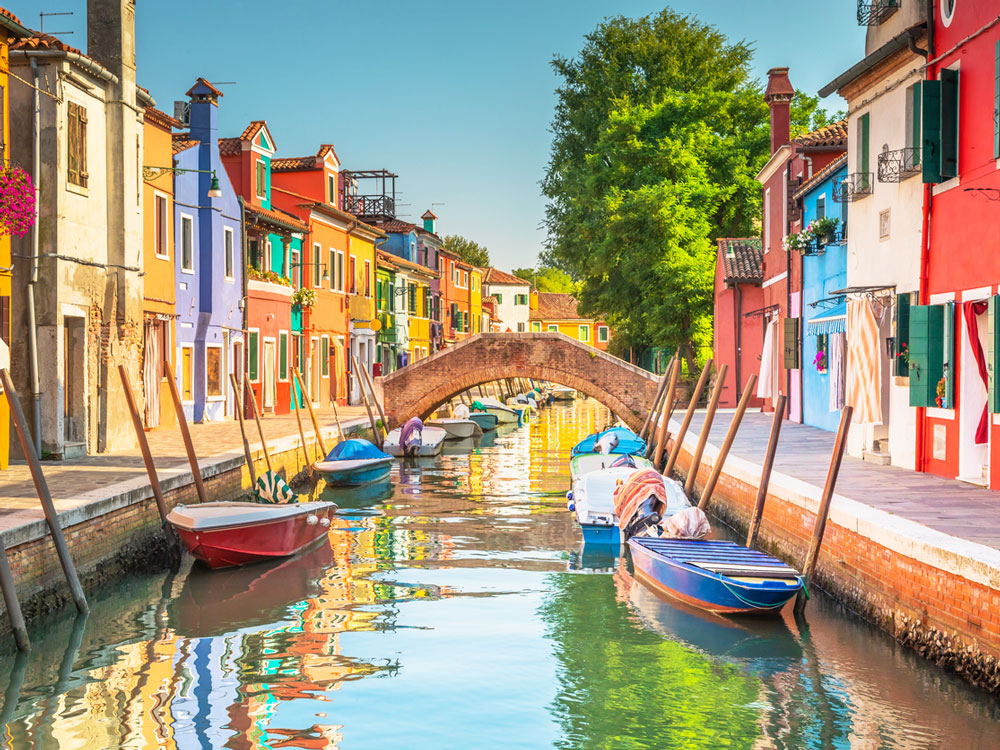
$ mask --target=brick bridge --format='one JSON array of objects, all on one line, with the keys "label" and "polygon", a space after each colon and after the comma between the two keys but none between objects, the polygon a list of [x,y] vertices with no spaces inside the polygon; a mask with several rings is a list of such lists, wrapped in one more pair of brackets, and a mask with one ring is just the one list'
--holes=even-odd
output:
[{"label": "brick bridge", "polygon": [[518,377],[549,381],[573,388],[599,401],[632,429],[639,430],[654,399],[659,380],[656,376],[640,368],[560,333],[490,333],[477,335],[381,378],[383,397],[388,420],[395,425],[413,416],[425,419],[438,407],[459,393],[480,384],[510,377]]}]

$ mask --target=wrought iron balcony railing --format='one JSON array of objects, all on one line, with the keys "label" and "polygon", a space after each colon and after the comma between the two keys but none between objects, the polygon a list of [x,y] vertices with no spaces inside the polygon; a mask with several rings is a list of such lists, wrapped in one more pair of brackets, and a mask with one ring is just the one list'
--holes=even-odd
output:
[{"label": "wrought iron balcony railing", "polygon": [[879,182],[890,183],[897,183],[911,176],[921,173],[920,148],[911,147],[891,151],[885,150],[878,155],[878,162],[877,175]]},{"label": "wrought iron balcony railing", "polygon": [[344,198],[345,210],[362,218],[395,218],[395,201],[391,196],[383,195],[346,195]]},{"label": "wrought iron balcony railing", "polygon": [[872,193],[873,174],[869,172],[859,172],[850,174],[838,183],[835,183],[833,187],[833,200],[844,203],[855,201]]},{"label": "wrought iron balcony railing", "polygon": [[862,26],[876,26],[881,24],[887,18],[899,8],[899,0],[858,0],[857,7],[857,16],[858,24]]},{"label": "wrought iron balcony railing", "polygon": [[823,237],[812,240],[805,248],[803,252],[804,255],[821,255],[825,253],[827,247],[846,244],[847,238],[847,231],[845,226],[842,231],[833,232]]}]

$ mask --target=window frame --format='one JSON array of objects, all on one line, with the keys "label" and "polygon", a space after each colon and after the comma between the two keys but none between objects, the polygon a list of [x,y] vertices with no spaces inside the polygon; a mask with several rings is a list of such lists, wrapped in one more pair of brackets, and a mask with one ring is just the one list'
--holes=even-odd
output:
[{"label": "window frame", "polygon": [[320,364],[320,378],[330,378],[330,336],[325,334],[320,336],[319,348]]},{"label": "window frame", "polygon": [[554,332],[558,333],[559,332],[559,328],[558,324],[547,324],[547,331],[545,332]]},{"label": "window frame", "polygon": [[289,271],[293,289],[297,290],[301,288],[302,275],[301,260],[301,251],[294,248],[290,248],[290,266]]},{"label": "window frame", "polygon": [[[177,346],[181,351],[178,358],[180,365],[178,369],[177,374],[180,380],[178,387],[180,397],[183,404],[192,404],[195,402],[194,383],[194,352],[195,348],[194,343],[182,343]],[[186,373],[184,354],[186,349],[190,354],[188,361],[190,367],[190,371]],[[188,386],[185,388],[185,375],[187,375],[187,380]],[[189,394],[188,398],[184,397]]]},{"label": "window frame", "polygon": [[230,283],[234,283],[235,279],[235,231],[233,227],[223,226],[224,248],[224,280]]},{"label": "window frame", "polygon": [[588,325],[578,324],[578,337],[580,341],[586,343],[590,343],[590,326]]},{"label": "window frame", "polygon": [[609,327],[605,325],[599,325],[597,329],[597,343],[608,343],[610,334]]},{"label": "window frame", "polygon": [[70,185],[84,190],[88,189],[89,174],[87,170],[87,153],[88,149],[87,128],[87,108],[75,101],[68,101],[67,114],[67,180]]},{"label": "window frame", "polygon": [[255,196],[260,199],[266,199],[267,194],[266,177],[266,162],[259,158],[255,160]]},{"label": "window frame", "polygon": [[[169,195],[155,189],[153,193],[154,203],[154,253],[156,258],[170,261],[169,236]],[[161,204],[163,209],[161,217],[160,208]]]},{"label": "window frame", "polygon": [[313,262],[312,287],[317,289],[321,287],[322,280],[321,277],[321,262],[322,245],[317,242],[313,242],[313,249],[312,260]]},{"label": "window frame", "polygon": [[247,359],[246,372],[246,377],[249,382],[253,383],[260,382],[260,332],[259,328],[248,328],[246,340],[246,355]]},{"label": "window frame", "polygon": [[[225,364],[222,344],[205,343],[205,368],[204,375],[205,397],[206,402],[220,402],[226,400],[225,376]],[[219,387],[218,393],[210,394],[209,389],[209,351],[218,351]]]},{"label": "window frame", "polygon": [[[181,272],[187,274],[195,275],[194,260],[194,216],[189,214],[182,213],[180,216],[180,239],[181,243],[180,258]],[[186,237],[190,237],[189,252],[189,257],[190,265],[185,265],[185,241]],[[188,235],[185,234],[185,225],[191,230]]]}]

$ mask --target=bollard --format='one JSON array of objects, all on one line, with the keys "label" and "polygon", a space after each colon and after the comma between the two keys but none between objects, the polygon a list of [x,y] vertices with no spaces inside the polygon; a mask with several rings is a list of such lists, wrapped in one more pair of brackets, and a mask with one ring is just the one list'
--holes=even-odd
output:
[{"label": "bollard", "polygon": [[316,415],[311,403],[311,399],[305,396],[306,392],[302,380],[301,376],[297,368],[293,368],[292,372],[296,379],[299,385],[300,391],[304,396],[304,400],[308,409],[320,449],[324,457],[329,454],[326,448],[321,434],[320,429]]},{"label": "bollard", "polygon": [[[378,429],[364,383],[362,377],[358,376],[359,389],[361,393],[369,418],[374,437],[380,449],[384,446],[384,440],[380,430]],[[353,353],[352,352],[351,359],[353,368],[356,373],[360,369]]]},{"label": "bollard", "polygon": [[291,385],[291,394],[293,401],[295,414],[305,462],[304,467],[311,470],[311,461],[307,447],[301,416],[300,405],[302,394],[294,380]]},{"label": "bollard", "polygon": [[673,410],[672,406],[674,399],[678,377],[682,364],[680,357],[678,357],[670,374],[670,381],[667,389],[667,393],[661,413],[660,422],[658,426],[656,443],[651,457],[654,468],[661,464],[671,414]]},{"label": "bollard", "polygon": [[667,370],[661,378],[657,390],[654,400],[647,414],[647,416],[639,433],[639,437],[645,441],[648,431],[652,425],[653,417],[660,405],[661,400],[665,391],[670,370],[674,361],[672,359]]},{"label": "bollard", "polygon": [[207,496],[200,469],[180,397],[177,389],[175,376],[171,364],[165,361],[164,365],[168,375],[167,379],[178,422],[199,500],[202,504],[208,502]]},{"label": "bollard", "polygon": [[273,469],[266,440],[263,432],[262,425],[257,405],[256,399],[248,382],[244,380],[245,389],[249,392],[252,413],[256,424],[261,441],[267,467],[269,473],[273,473]]},{"label": "bollard", "polygon": [[239,384],[234,372],[229,374],[234,393],[235,404],[238,418],[246,461],[251,481],[251,486],[256,485],[256,475],[255,468],[246,433],[243,412],[244,409]]}]

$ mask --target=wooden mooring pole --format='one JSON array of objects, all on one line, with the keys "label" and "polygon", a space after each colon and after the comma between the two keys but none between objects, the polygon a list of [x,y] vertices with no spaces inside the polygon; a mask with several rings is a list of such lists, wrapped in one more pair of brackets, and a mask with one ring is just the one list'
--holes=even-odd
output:
[{"label": "wooden mooring pole", "polygon": [[711,475],[702,493],[698,507],[704,511],[707,507],[712,494],[721,474],[723,467],[736,435],[757,382],[757,374],[753,373],[749,378],[735,412],[725,439],[718,455]]},{"label": "wooden mooring pole", "polygon": [[292,372],[298,384],[309,412],[316,436],[317,442],[324,457],[328,455],[321,433],[317,417],[311,403],[311,399],[305,395],[306,393],[301,376],[297,368],[293,368]]},{"label": "wooden mooring pole", "polygon": [[205,489],[200,469],[180,397],[177,387],[173,369],[170,363],[165,360],[164,365],[168,375],[167,381],[182,437],[197,493],[200,503],[208,502],[207,493]]},{"label": "wooden mooring pole", "polygon": [[264,434],[255,396],[248,382],[244,378],[245,390],[249,392],[252,415],[253,415],[261,442],[265,458],[265,462],[268,468],[268,472],[273,473],[273,469],[266,440]]},{"label": "wooden mooring pole", "polygon": [[706,412],[699,439],[689,470],[687,479],[685,483],[685,493],[689,498],[694,487],[697,475],[710,432],[721,395],[724,381],[728,368],[728,364],[723,364],[717,375],[717,379]]},{"label": "wooden mooring pole", "polygon": [[16,587],[8,561],[5,546],[0,543],[0,585],[15,642],[19,651],[25,652],[30,651],[31,646],[19,600],[16,591]]},{"label": "wooden mooring pole", "polygon": [[775,409],[759,486],[757,497],[749,525],[746,543],[746,547],[751,549],[755,547],[764,510],[770,478],[772,471],[786,404],[786,395],[780,393]]},{"label": "wooden mooring pole", "polygon": [[648,432],[653,424],[653,418],[660,406],[660,402],[666,389],[669,374],[673,364],[672,359],[666,370],[660,380],[654,400],[650,407],[643,425],[638,436],[645,441]]},{"label": "wooden mooring pole", "polygon": [[123,364],[118,364],[118,370],[126,401],[129,409],[140,450],[145,466],[157,508],[162,523],[170,557],[173,563],[179,563],[181,555],[180,541],[174,529],[167,521],[168,512],[141,418],[136,403],[126,368]]},{"label": "wooden mooring pole", "polygon": [[236,410],[240,428],[246,463],[251,481],[251,486],[256,485],[256,472],[246,433],[243,412],[244,409],[241,391],[235,373],[230,373],[230,379],[234,394]]},{"label": "wooden mooring pole", "polygon": [[[382,424],[384,430],[388,431],[388,424],[384,410],[382,405],[379,401],[374,390],[374,386],[373,381],[366,368],[362,368],[362,372],[369,389],[371,396],[381,420]],[[381,441],[383,438],[379,437]]]},{"label": "wooden mooring pole", "polygon": [[61,529],[56,511],[40,463],[17,393],[6,369],[0,369],[0,380],[10,407],[11,417],[41,503],[59,559],[77,609],[81,613],[89,612],[89,607],[77,574],[76,569]]},{"label": "wooden mooring pole", "polygon": [[804,609],[808,594],[808,585],[815,569],[827,522],[832,499],[846,447],[846,442],[853,413],[853,406],[844,406],[826,481],[817,512],[816,520],[810,545],[802,572],[803,587],[798,593],[794,607],[795,614],[800,614]]},{"label": "wooden mooring pole", "polygon": [[305,464],[304,465],[307,470],[311,469],[311,461],[304,433],[300,405],[302,394],[298,387],[297,383],[293,381],[291,385],[291,393],[293,401],[295,414],[303,452]]},{"label": "wooden mooring pole", "polygon": [[[384,444],[384,440],[380,430],[378,428],[365,386],[362,376],[357,374],[359,387],[366,409],[375,440],[381,450]],[[352,364],[355,372],[358,373],[360,369],[353,353],[352,352],[351,357]]]},{"label": "wooden mooring pole", "polygon": [[681,364],[679,356],[674,362],[674,366],[670,373],[670,379],[665,399],[660,413],[659,422],[657,426],[657,438],[655,442],[655,447],[652,447],[652,453],[650,457],[654,466],[659,466],[661,462],[666,440],[666,436],[672,410],[671,405],[673,403]]},{"label": "wooden mooring pole", "polygon": [[710,357],[704,366],[695,388],[689,398],[689,404],[678,432],[674,437],[674,445],[670,453],[667,463],[662,472],[665,476],[670,476],[680,452],[685,437],[703,390],[710,374],[713,361]]}]

